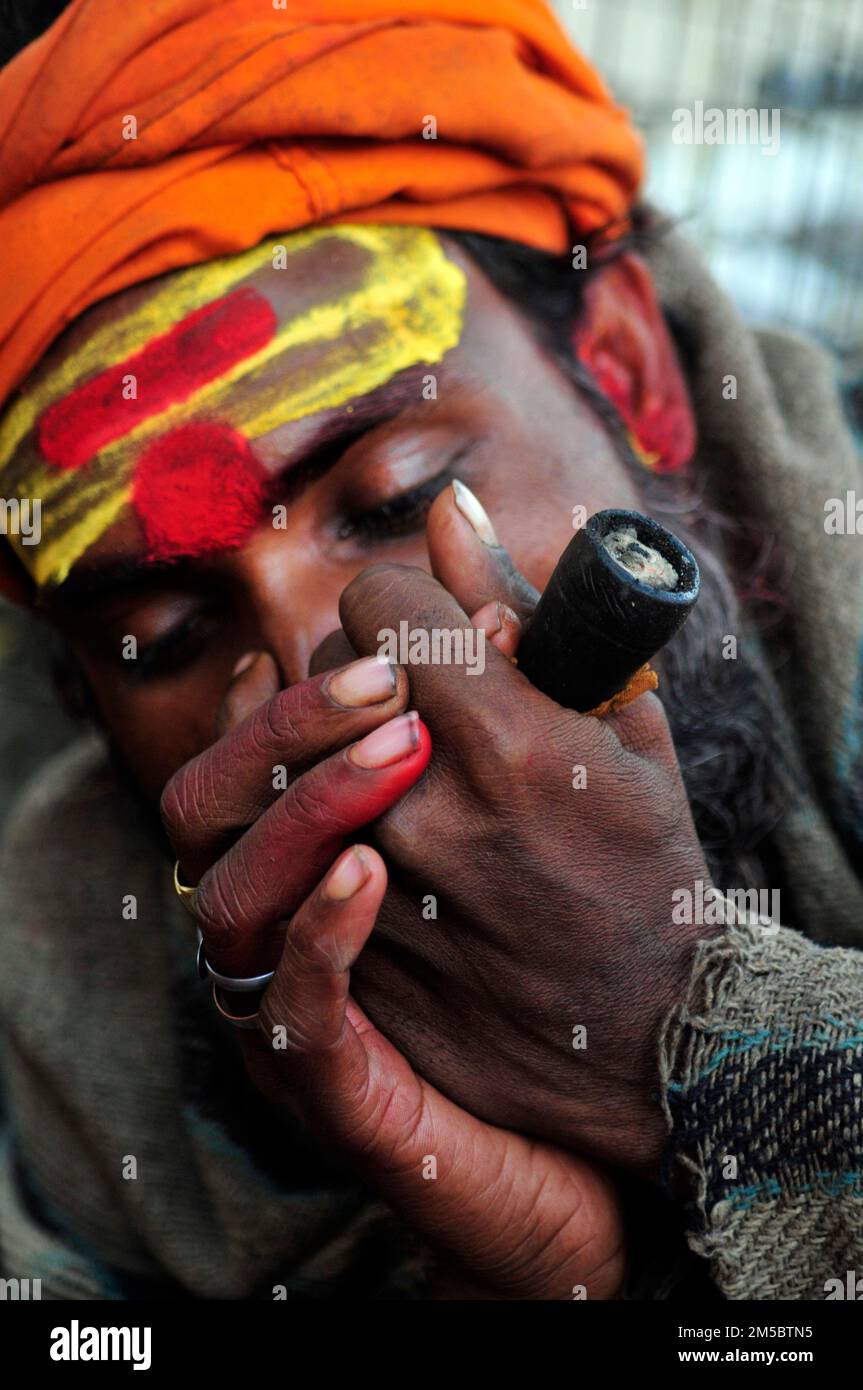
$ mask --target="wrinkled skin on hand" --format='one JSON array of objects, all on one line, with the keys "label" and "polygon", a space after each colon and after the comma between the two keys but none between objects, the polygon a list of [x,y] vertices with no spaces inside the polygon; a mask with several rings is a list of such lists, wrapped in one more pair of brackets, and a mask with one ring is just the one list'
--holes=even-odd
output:
[{"label": "wrinkled skin on hand", "polygon": [[594,1165],[566,1151],[487,1124],[452,1103],[412,1069],[349,996],[349,971],[373,928],[388,877],[382,859],[367,845],[348,848],[293,917],[275,976],[262,1001],[257,1031],[242,1033],[244,1056],[254,1082],[271,1100],[290,1105],[305,1125],[346,1158],[432,1246],[437,1258],[431,1293],[434,1298],[609,1299],[618,1293],[624,1269],[622,1220],[613,1182]]},{"label": "wrinkled skin on hand", "polygon": [[[709,877],[689,810],[660,700],[647,694],[609,720],[597,720],[563,710],[531,687],[506,657],[489,647],[484,675],[470,678],[461,667],[410,667],[412,697],[431,733],[435,755],[423,779],[375,824],[374,841],[390,866],[390,884],[376,930],[354,973],[357,999],[423,1075],[473,1113],[496,1123],[542,1136],[650,1174],[657,1166],[665,1131],[655,1092],[657,1040],[663,1018],[684,991],[695,941],[695,929],[671,924],[672,891]],[[465,625],[466,614],[433,578],[420,571],[379,565],[353,581],[341,601],[344,629],[358,653],[374,650],[377,631],[408,617],[412,629]],[[431,893],[438,900],[436,921],[423,918],[423,899]],[[572,786],[574,766],[586,768],[587,786],[577,791]],[[572,1046],[575,1027],[586,1029],[586,1047]]]},{"label": "wrinkled skin on hand", "polygon": [[[331,863],[341,844],[365,826],[389,867],[389,886],[376,929],[353,972],[356,999],[415,1069],[454,1101],[487,1121],[526,1132],[655,1176],[666,1131],[657,1093],[657,1040],[664,1016],[684,992],[699,928],[671,924],[672,892],[708,877],[660,700],[646,694],[610,718],[596,719],[562,709],[530,685],[509,658],[518,634],[487,643],[484,673],[470,676],[463,666],[417,665],[399,669],[398,689],[388,700],[350,715],[332,708],[327,675],[280,693],[250,670],[226,721],[234,730],[174,776],[162,801],[168,827],[181,861],[199,882],[198,907],[210,957],[224,974],[253,974],[275,963],[288,919]],[[346,587],[341,603],[342,633],[324,643],[312,666],[377,651],[382,629],[464,627],[498,597],[521,619],[529,613],[534,594],[499,545],[484,543],[453,505],[451,495],[438,498],[429,516],[428,541],[433,573],[392,565],[372,566]],[[379,771],[358,771],[343,743],[407,707],[408,683],[434,751],[425,773],[410,760]],[[275,756],[291,768],[291,784],[281,797],[273,792],[269,775]],[[422,908],[429,894],[437,899],[437,919],[425,920]],[[573,767],[585,768],[586,787],[573,788]],[[224,839],[240,835],[226,854]]]}]

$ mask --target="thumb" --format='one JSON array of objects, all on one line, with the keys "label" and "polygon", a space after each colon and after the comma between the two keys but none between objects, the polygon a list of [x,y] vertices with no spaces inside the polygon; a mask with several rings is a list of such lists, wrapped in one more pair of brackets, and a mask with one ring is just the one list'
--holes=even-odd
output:
[{"label": "thumb", "polygon": [[517,570],[508,552],[498,541],[491,520],[477,497],[461,481],[455,481],[438,495],[429,511],[426,535],[432,574],[468,614],[474,614],[490,601],[501,600],[523,621],[531,615],[539,593]]}]

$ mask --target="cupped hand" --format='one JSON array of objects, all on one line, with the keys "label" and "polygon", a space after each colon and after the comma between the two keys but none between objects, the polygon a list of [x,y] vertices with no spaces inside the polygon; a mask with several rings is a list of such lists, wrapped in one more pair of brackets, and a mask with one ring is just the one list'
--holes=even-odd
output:
[{"label": "cupped hand", "polygon": [[613,1298],[623,1276],[623,1241],[619,1207],[611,1181],[595,1167],[567,1152],[476,1120],[421,1078],[349,996],[350,970],[371,933],[386,887],[386,869],[379,855],[367,844],[348,848],[292,918],[276,973],[261,1003],[258,1031],[241,1033],[247,1066],[258,1087],[273,1101],[290,1105],[308,1129],[345,1157],[437,1253],[445,1296],[527,1299]]},{"label": "cupped hand", "polygon": [[[598,1156],[649,1177],[657,1177],[667,1132],[659,1097],[658,1041],[665,1017],[687,990],[695,947],[706,928],[673,921],[674,893],[709,879],[660,698],[646,693],[613,716],[599,719],[564,710],[532,687],[507,656],[507,644],[487,644],[484,673],[471,675],[465,665],[411,664],[411,699],[431,732],[435,753],[425,777],[374,824],[373,841],[388,863],[390,886],[376,932],[355,971],[354,993],[369,1015],[419,1071],[452,1099],[487,1120]],[[466,509],[449,493],[436,500],[427,527],[432,572],[380,564],[362,573],[341,596],[344,637],[358,654],[377,650],[382,632],[405,622],[411,632],[457,629],[498,600],[525,621],[536,597],[471,499]]]},{"label": "cupped hand", "polygon": [[[481,676],[454,665],[410,665],[411,700],[423,718],[400,716],[408,700],[406,672],[395,668],[395,688],[368,705],[350,708],[339,688],[354,665],[280,692],[274,665],[265,654],[236,681],[226,703],[223,738],[174,776],[162,800],[166,823],[185,872],[199,882],[198,909],[210,959],[225,974],[253,975],[276,965],[287,922],[347,841],[367,824],[389,867],[389,885],[376,930],[355,971],[354,994],[372,1020],[426,1080],[477,1117],[655,1176],[666,1132],[658,1096],[657,1041],[664,1016],[685,990],[699,929],[672,923],[673,892],[708,878],[660,701],[647,694],[613,717],[599,720],[565,711],[530,686],[510,658],[535,595],[481,518],[472,526],[449,489],[432,508],[428,528],[432,572],[378,565],[360,575],[342,595],[342,633],[319,655],[319,665],[356,652],[373,657],[384,629],[466,629],[469,615],[490,635]],[[345,745],[378,726],[384,741],[369,757]],[[429,750],[426,728],[434,738],[435,756],[423,777]]]}]

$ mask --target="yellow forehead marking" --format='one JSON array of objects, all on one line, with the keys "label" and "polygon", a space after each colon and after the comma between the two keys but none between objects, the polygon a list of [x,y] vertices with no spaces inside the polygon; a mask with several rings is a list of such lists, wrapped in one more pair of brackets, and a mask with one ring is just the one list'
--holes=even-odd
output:
[{"label": "yellow forehead marking", "polygon": [[[12,536],[18,554],[38,584],[62,582],[77,559],[114,521],[130,497],[135,461],[147,442],[190,417],[222,419],[253,440],[285,423],[367,394],[407,367],[439,361],[460,339],[466,290],[465,273],[445,256],[438,238],[425,228],[347,224],[290,234],[283,242],[287,258],[328,237],[351,241],[369,253],[355,288],[328,301],[317,303],[282,323],[266,346],[238,363],[184,400],[150,417],[99,452],[79,470],[63,470],[38,459],[26,444],[17,461],[0,464],[0,492],[42,500],[42,538],[39,546],[23,546]],[[97,373],[136,352],[187,315],[267,266],[274,276],[272,243],[247,253],[186,271],[123,320],[99,329],[48,378],[14,404],[0,426],[0,460],[8,459],[48,406]],[[292,361],[302,357],[313,348],[315,366],[292,372]],[[284,357],[284,376],[275,369],[274,358]]]}]

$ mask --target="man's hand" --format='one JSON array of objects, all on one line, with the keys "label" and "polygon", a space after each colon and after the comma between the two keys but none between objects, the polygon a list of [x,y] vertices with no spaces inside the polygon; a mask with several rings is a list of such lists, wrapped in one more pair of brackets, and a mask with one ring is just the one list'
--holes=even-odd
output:
[{"label": "man's hand", "polygon": [[346,850],[322,882],[346,838],[390,806],[421,776],[430,755],[428,732],[415,714],[401,713],[408,695],[404,671],[362,661],[275,693],[276,671],[264,656],[237,677],[222,708],[223,737],[174,776],[163,796],[164,817],[185,873],[197,879],[196,908],[210,961],[224,974],[243,975],[278,967],[261,1007],[259,1033],[239,1033],[252,1081],[273,1100],[293,1103],[305,1123],[344,1155],[443,1256],[445,1280],[455,1292],[480,1297],[558,1298],[615,1296],[622,1274],[622,1236],[612,1183],[592,1166],[553,1147],[527,1140],[477,1120],[425,1083],[347,997],[349,970],[372,928],[386,887],[386,869],[373,848]]},{"label": "man's hand", "polygon": [[621,1221],[612,1185],[597,1169],[570,1154],[478,1121],[421,1079],[349,997],[349,971],[371,933],[386,887],[386,870],[380,856],[367,845],[348,848],[291,920],[277,972],[261,1004],[259,1032],[241,1034],[249,1073],[269,1099],[290,1104],[308,1128],[348,1159],[444,1260],[445,1281],[456,1296],[532,1299],[612,1298],[618,1290],[623,1270]]},{"label": "man's hand", "polygon": [[[481,677],[454,665],[410,665],[411,699],[431,732],[435,754],[425,778],[375,824],[373,841],[389,864],[390,886],[376,932],[355,973],[354,993],[366,1012],[425,1077],[478,1117],[656,1176],[667,1132],[659,1100],[658,1039],[665,1016],[686,990],[696,943],[706,928],[672,923],[673,892],[709,881],[661,701],[645,694],[615,715],[601,720],[562,709],[531,686],[514,665],[492,646]],[[376,650],[382,629],[451,629],[467,625],[467,614],[498,598],[525,618],[531,610],[531,591],[483,523],[472,528],[447,496],[438,497],[427,524],[432,573],[381,564],[363,572],[343,593],[340,611],[344,633],[358,654]],[[430,894],[435,900],[436,918],[422,914]]]},{"label": "man's hand", "polygon": [[[250,975],[276,965],[286,921],[332,862],[346,837],[377,817],[372,833],[389,866],[389,886],[376,931],[355,972],[354,992],[368,1014],[422,1075],[458,1104],[490,1123],[518,1129],[649,1174],[656,1172],[666,1131],[657,1096],[657,1039],[664,1015],[685,990],[699,928],[671,924],[672,892],[708,878],[660,701],[647,695],[611,718],[598,720],[563,710],[530,686],[505,654],[514,644],[510,619],[486,647],[486,670],[474,677],[458,666],[410,666],[411,696],[434,737],[435,755],[426,775],[414,786],[428,754],[417,745],[383,769],[359,768],[352,753],[329,751],[352,734],[358,718],[372,723],[404,706],[401,682],[393,703],[334,715],[328,675],[278,694],[254,669],[239,680],[247,695],[233,694],[235,728],[173,778],[165,795],[166,822],[186,874],[202,877],[198,899],[209,957],[224,974]],[[502,549],[468,524],[449,490],[434,502],[427,529],[433,573],[381,565],[360,574],[342,596],[343,635],[326,651],[376,653],[382,628],[462,628],[502,600],[523,618],[533,595]],[[275,763],[288,767],[288,790],[275,793],[271,773]]]},{"label": "man's hand", "polygon": [[383,812],[421,775],[429,756],[428,735],[415,714],[404,714],[409,688],[403,670],[371,658],[280,691],[273,662],[263,653],[250,669],[237,676],[222,706],[223,737],[177,772],[164,789],[161,808],[165,826],[186,877],[197,884],[196,911],[212,964],[223,974],[237,976],[261,973],[276,966],[284,940],[284,923],[332,863],[347,838]]}]

